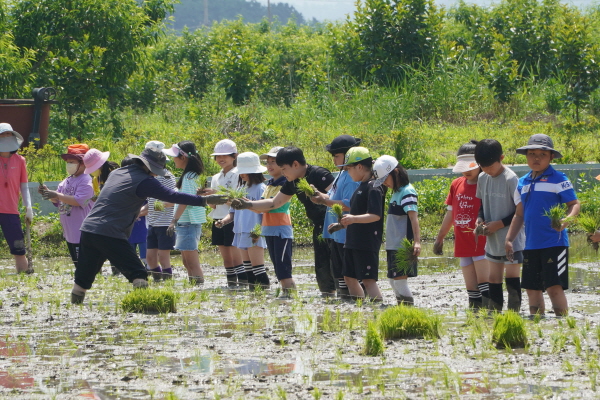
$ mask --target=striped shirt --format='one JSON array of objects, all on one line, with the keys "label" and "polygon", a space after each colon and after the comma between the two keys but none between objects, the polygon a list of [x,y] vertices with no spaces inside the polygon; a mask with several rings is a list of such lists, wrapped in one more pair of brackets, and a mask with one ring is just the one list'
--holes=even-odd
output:
[{"label": "striped shirt", "polygon": [[[179,219],[179,223],[183,223],[200,224],[206,222],[206,208],[202,206],[186,206],[186,208]],[[189,172],[184,175],[181,187],[180,192],[193,195],[196,195],[197,189],[198,188],[197,181],[198,175],[192,172]]]},{"label": "striped shirt", "polygon": [[[157,227],[164,226],[169,226],[170,223],[174,216],[174,207],[164,208],[164,211],[156,211],[154,208],[155,202],[158,201],[154,198],[148,198],[148,210],[147,221],[149,226],[153,226]],[[164,176],[156,176],[155,179],[164,186],[172,190],[176,190],[176,181],[173,175],[169,172]]]},{"label": "striped shirt", "polygon": [[410,183],[392,194],[389,205],[386,226],[386,250],[398,250],[401,246],[402,239],[407,238],[411,241],[413,238],[412,225],[408,216],[408,211],[413,211],[418,212],[417,202],[418,196],[413,186]]}]

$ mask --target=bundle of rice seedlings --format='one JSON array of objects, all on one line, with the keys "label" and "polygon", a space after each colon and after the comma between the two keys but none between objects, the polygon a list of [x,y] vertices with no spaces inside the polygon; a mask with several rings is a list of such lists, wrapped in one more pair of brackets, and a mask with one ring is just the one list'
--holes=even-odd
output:
[{"label": "bundle of rice seedlings", "polygon": [[315,191],[310,185],[305,178],[301,178],[298,182],[297,184],[297,188],[308,196],[313,196],[315,195]]},{"label": "bundle of rice seedlings", "polygon": [[373,321],[369,321],[366,333],[365,339],[364,354],[371,356],[377,356],[382,355],[385,349],[383,342],[374,322]]},{"label": "bundle of rice seedlings", "polygon": [[414,255],[414,246],[413,242],[405,237],[401,243],[401,247],[397,250],[396,255],[396,271],[400,273],[402,276],[407,275],[413,265],[418,261],[418,257]]},{"label": "bundle of rice seedlings", "polygon": [[262,228],[261,224],[257,223],[253,228],[250,233],[250,237],[251,237],[253,243],[255,243],[259,240],[262,235]]},{"label": "bundle of rice seedlings", "polygon": [[218,186],[216,194],[228,196],[227,197],[231,200],[239,198],[245,198],[247,195],[247,188],[244,186],[236,188],[227,188],[223,186]]},{"label": "bundle of rice seedlings", "polygon": [[165,207],[163,202],[159,200],[155,200],[154,205],[154,210],[159,212],[164,211]]},{"label": "bundle of rice seedlings", "polygon": [[596,213],[580,213],[577,219],[577,222],[582,229],[586,232],[588,244],[590,244],[595,251],[598,252],[599,246],[599,242],[592,242],[590,238],[600,227],[600,213],[594,212]]},{"label": "bundle of rice seedlings", "polygon": [[343,206],[340,204],[335,203],[330,209],[329,212],[336,217],[338,223],[332,224],[328,227],[328,233],[331,234],[342,229],[344,229],[344,227],[340,222],[343,216]]},{"label": "bundle of rice seedlings", "polygon": [[377,320],[377,324],[380,334],[383,339],[409,338],[417,338],[421,337],[430,338],[436,338],[440,337],[441,323],[441,318],[428,310],[424,310],[417,308],[400,305],[388,308],[380,314]]},{"label": "bundle of rice seedlings", "polygon": [[149,288],[145,289],[138,289],[128,293],[121,301],[121,308],[126,312],[151,313],[161,313],[176,312],[176,307],[177,297],[178,297],[172,289],[164,288]]},{"label": "bundle of rice seedlings", "polygon": [[527,333],[524,320],[519,314],[512,310],[508,310],[503,314],[497,314],[494,316],[494,320],[492,336],[492,340],[497,348],[519,348],[524,347],[527,343]]},{"label": "bundle of rice seedlings", "polygon": [[572,218],[566,218],[566,209],[562,204],[558,204],[545,211],[543,215],[550,218],[551,226],[554,229],[559,230],[562,226],[562,222],[567,222]]}]

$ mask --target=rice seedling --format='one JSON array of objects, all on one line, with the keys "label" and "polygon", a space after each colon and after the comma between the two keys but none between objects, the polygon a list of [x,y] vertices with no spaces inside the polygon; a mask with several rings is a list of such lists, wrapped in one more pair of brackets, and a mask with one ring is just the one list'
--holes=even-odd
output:
[{"label": "rice seedling", "polygon": [[164,202],[159,200],[155,200],[154,205],[154,211],[161,212],[165,210]]},{"label": "rice seedling", "polygon": [[413,242],[405,237],[401,243],[401,247],[397,250],[395,259],[396,263],[396,271],[400,273],[402,277],[409,274],[408,273],[411,269],[418,259],[414,254],[414,247]]},{"label": "rice seedling", "polygon": [[550,218],[551,227],[557,230],[561,229],[563,222],[569,222],[572,218],[566,218],[566,208],[561,204],[557,204],[544,212],[544,216]]},{"label": "rice seedling", "polygon": [[261,224],[257,223],[252,229],[249,235],[252,241],[252,243],[256,243],[260,238],[262,235],[262,228]]},{"label": "rice seedling", "polygon": [[218,186],[216,194],[223,195],[227,196],[230,200],[240,198],[245,198],[247,195],[247,188],[244,186],[233,188],[227,188],[223,186]]},{"label": "rice seedling", "polygon": [[340,222],[343,216],[343,206],[340,204],[333,204],[329,211],[332,215],[336,217],[337,221],[337,223],[335,223],[331,224],[328,228],[328,232],[331,234],[342,229],[344,229],[344,227]]},{"label": "rice seedling", "polygon": [[574,317],[570,316],[566,317],[565,319],[567,323],[567,326],[571,329],[575,329],[576,327],[576,320]]},{"label": "rice seedling", "polygon": [[587,241],[592,247],[597,253],[600,245],[598,242],[592,242],[590,238],[600,227],[600,213],[596,212],[592,212],[590,213],[582,213],[578,215],[577,222],[580,227],[584,230],[587,235]]},{"label": "rice seedling", "polygon": [[379,315],[377,319],[377,323],[378,329],[383,339],[412,338],[422,337],[431,338],[437,338],[440,336],[441,324],[441,318],[429,311],[420,309],[413,307],[407,307],[402,305],[388,308]]},{"label": "rice seedling", "polygon": [[308,196],[313,196],[315,195],[315,191],[307,181],[306,178],[300,178],[297,184],[297,188]]},{"label": "rice seedling", "polygon": [[383,342],[375,322],[371,321],[368,324],[365,339],[364,354],[371,356],[377,356],[382,355],[385,349]]},{"label": "rice seedling", "polygon": [[525,323],[522,317],[517,313],[511,310],[507,310],[504,314],[495,314],[494,319],[492,339],[497,348],[505,348],[524,347],[527,343],[527,333],[525,327]]},{"label": "rice seedling", "polygon": [[121,308],[126,312],[152,313],[153,312],[161,313],[176,312],[176,303],[178,297],[173,290],[161,288],[147,288],[149,289],[138,290],[134,290],[126,295],[121,302]]}]

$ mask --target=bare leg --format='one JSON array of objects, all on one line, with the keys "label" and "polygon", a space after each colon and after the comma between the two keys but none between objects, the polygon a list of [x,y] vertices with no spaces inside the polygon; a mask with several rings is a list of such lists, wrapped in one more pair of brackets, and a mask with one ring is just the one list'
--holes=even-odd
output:
[{"label": "bare leg", "polygon": [[474,264],[470,264],[462,268],[462,272],[466,287],[467,290],[475,291],[479,291],[477,284],[478,282],[478,278]]},{"label": "bare leg", "polygon": [[[505,266],[506,272],[505,274],[506,278],[520,278],[521,266],[521,264],[506,264]],[[503,283],[501,278],[499,283]]]},{"label": "bare leg", "polygon": [[476,274],[477,279],[477,283],[484,283],[489,282],[490,270],[490,263],[487,259],[483,259],[474,262],[474,267]]},{"label": "bare leg", "polygon": [[293,278],[285,278],[287,279],[282,279],[280,282],[282,289],[296,289],[296,287],[295,282]]},{"label": "bare leg", "polygon": [[355,298],[364,298],[365,296],[364,292],[360,284],[357,279],[345,276],[344,279],[348,288],[350,296],[351,296]]},{"label": "bare leg", "polygon": [[166,268],[171,268],[170,255],[170,250],[158,250],[158,259],[160,264],[163,269]]},{"label": "bare leg", "polygon": [[545,304],[543,294],[541,290],[534,290],[526,289],[529,301],[529,307],[531,316],[537,314],[543,315],[545,312]]},{"label": "bare leg", "polygon": [[199,262],[198,253],[197,249],[190,251],[181,251],[183,263],[188,273],[188,276],[193,277],[203,277],[203,272]]},{"label": "bare leg", "polygon": [[546,289],[550,298],[556,316],[564,316],[568,315],[568,303],[565,295],[562,286],[558,285],[554,285]]},{"label": "bare leg", "polygon": [[381,301],[383,300],[382,295],[379,288],[376,280],[372,279],[365,279],[364,278],[363,283],[366,289],[368,296],[375,301]]},{"label": "bare leg", "polygon": [[154,269],[158,268],[159,264],[159,250],[157,249],[147,249],[146,259],[149,269]]},{"label": "bare leg", "polygon": [[18,273],[25,272],[28,270],[28,264],[27,260],[26,255],[14,255],[16,267],[16,269]]},{"label": "bare leg", "polygon": [[258,265],[264,265],[264,249],[258,246],[254,246],[249,248],[244,252],[248,255],[251,262],[253,266]]},{"label": "bare leg", "polygon": [[225,268],[229,268],[243,264],[242,263],[242,257],[239,251],[236,247],[232,246],[227,246],[219,245],[218,247],[220,252],[223,259],[224,265]]}]

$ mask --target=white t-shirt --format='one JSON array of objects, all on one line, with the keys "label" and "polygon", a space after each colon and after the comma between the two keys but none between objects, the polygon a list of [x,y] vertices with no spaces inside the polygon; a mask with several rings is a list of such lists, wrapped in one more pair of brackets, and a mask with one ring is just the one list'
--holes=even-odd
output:
[{"label": "white t-shirt", "polygon": [[[239,176],[238,171],[236,166],[229,171],[230,172],[224,173],[223,170],[213,176],[211,182],[211,188],[216,189],[220,186],[228,188],[237,188],[239,181]],[[209,213],[209,217],[216,219],[221,219],[225,217],[229,214],[230,207],[225,204],[219,205]]]}]

